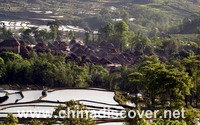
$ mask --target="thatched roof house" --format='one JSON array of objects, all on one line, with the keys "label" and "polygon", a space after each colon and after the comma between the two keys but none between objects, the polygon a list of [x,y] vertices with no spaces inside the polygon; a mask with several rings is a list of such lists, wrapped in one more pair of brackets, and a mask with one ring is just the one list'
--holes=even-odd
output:
[{"label": "thatched roof house", "polygon": [[18,40],[16,39],[11,39],[9,40],[5,40],[0,43],[0,50],[4,50],[16,53],[18,53],[19,55],[20,51],[20,44]]},{"label": "thatched roof house", "polygon": [[48,45],[46,43],[42,42],[40,43],[39,43],[33,48],[37,51],[35,52],[46,52],[48,48]]}]

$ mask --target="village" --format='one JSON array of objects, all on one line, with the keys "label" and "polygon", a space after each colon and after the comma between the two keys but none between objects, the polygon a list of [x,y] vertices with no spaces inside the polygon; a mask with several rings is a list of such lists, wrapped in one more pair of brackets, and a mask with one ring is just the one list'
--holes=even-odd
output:
[{"label": "village", "polygon": [[[0,125],[16,125],[20,124],[29,125],[50,125],[55,124],[78,125],[200,125],[200,12],[200,0],[0,0],[0,113]],[[97,114],[97,111],[105,110],[101,112],[99,117],[89,118],[85,114],[77,118],[62,118],[57,117],[60,111],[67,111],[67,107],[75,111],[82,111]],[[41,115],[40,110],[47,110],[50,117],[42,118],[44,116],[32,117],[32,110],[39,110],[39,115]],[[177,111],[184,111],[183,117],[170,116]],[[145,116],[139,117],[149,111],[156,115],[154,116],[147,113],[151,117]],[[24,110],[28,110],[24,117],[20,117]],[[165,111],[169,111],[172,113],[165,116]],[[128,114],[128,116],[119,116]]]},{"label": "village", "polygon": [[127,52],[120,52],[120,50],[115,47],[114,44],[106,42],[105,41],[101,42],[99,46],[98,46],[94,44],[89,45],[85,45],[82,43],[75,40],[71,40],[70,42],[60,42],[62,41],[51,43],[47,43],[41,40],[36,45],[30,44],[24,41],[15,39],[14,38],[10,40],[5,40],[1,42],[0,43],[0,48],[1,52],[4,51],[13,52],[17,54],[19,54],[23,57],[26,58],[30,51],[34,51],[38,53],[45,53],[52,52],[63,53],[67,55],[66,58],[66,62],[76,62],[80,64],[81,65],[85,63],[91,63],[101,65],[105,67],[118,67],[124,65],[130,65],[135,63],[139,57],[139,56],[131,52],[125,51]]}]

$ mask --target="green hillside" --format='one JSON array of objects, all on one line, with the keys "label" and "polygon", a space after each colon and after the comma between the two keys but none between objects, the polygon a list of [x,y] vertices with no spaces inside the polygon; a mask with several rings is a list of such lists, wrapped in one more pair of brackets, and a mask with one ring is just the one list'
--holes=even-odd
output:
[{"label": "green hillside", "polygon": [[[161,31],[166,31],[172,27],[176,27],[182,24],[184,19],[194,16],[199,16],[200,12],[198,0],[144,0],[4,0],[0,4],[0,20],[9,20],[7,19],[16,20],[27,20],[36,23],[47,23],[44,21],[37,20],[42,18],[53,19],[57,19],[62,20],[63,23],[66,24],[78,25],[82,27],[88,27],[92,29],[97,29],[102,26],[109,22],[111,22],[115,19],[121,19],[126,20],[132,30],[136,32],[147,33],[151,35]],[[51,11],[54,13],[46,14],[47,11]]]}]

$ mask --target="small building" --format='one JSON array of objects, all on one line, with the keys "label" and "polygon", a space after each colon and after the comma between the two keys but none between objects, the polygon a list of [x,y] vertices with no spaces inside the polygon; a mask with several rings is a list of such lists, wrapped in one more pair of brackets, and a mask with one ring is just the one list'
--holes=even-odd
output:
[{"label": "small building", "polygon": [[57,45],[57,47],[59,50],[66,51],[70,51],[69,46],[68,47],[67,43],[63,42],[59,42]]},{"label": "small building", "polygon": [[5,40],[0,43],[0,50],[5,50],[11,52],[13,52],[19,54],[20,52],[20,44],[18,40],[14,39],[9,39],[11,40]]},{"label": "small building", "polygon": [[47,50],[48,48],[49,50],[48,46],[49,45],[43,42],[41,42],[37,44],[34,48],[36,52],[46,52]]},{"label": "small building", "polygon": [[20,55],[22,55],[22,57],[27,57],[30,50],[31,50],[31,46],[30,48],[29,45],[24,41],[19,41],[20,45]]}]

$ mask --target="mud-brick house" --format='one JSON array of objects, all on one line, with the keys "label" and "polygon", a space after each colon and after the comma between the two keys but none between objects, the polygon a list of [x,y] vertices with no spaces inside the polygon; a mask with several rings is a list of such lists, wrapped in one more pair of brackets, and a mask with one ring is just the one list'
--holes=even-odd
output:
[{"label": "mud-brick house", "polygon": [[14,39],[9,39],[11,40],[5,40],[0,43],[0,50],[2,51],[3,50],[16,53],[19,54],[20,52],[20,42],[18,40]]},{"label": "mud-brick house", "polygon": [[49,48],[48,49],[48,44],[47,44],[43,42],[39,42],[33,49],[35,49],[36,52],[46,52]]},{"label": "mud-brick house", "polygon": [[69,51],[70,50],[68,45],[66,45],[68,44],[64,42],[60,42],[57,44],[57,48],[60,50],[65,51]]}]

